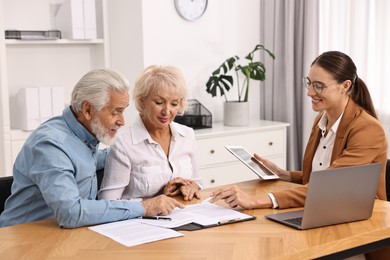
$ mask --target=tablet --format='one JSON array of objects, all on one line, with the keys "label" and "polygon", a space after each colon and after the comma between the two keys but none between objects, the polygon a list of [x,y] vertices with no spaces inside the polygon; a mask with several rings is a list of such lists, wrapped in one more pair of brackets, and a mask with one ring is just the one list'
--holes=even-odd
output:
[{"label": "tablet", "polygon": [[240,146],[233,146],[229,145],[224,147],[248,167],[260,178],[264,180],[279,179],[280,177],[276,174],[274,173],[268,168],[260,161],[254,158],[244,147]]}]

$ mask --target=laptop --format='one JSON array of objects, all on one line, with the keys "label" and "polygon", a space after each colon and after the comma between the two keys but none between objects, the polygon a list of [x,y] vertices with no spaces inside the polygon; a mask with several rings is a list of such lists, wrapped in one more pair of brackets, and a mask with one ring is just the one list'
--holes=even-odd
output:
[{"label": "laptop", "polygon": [[329,169],[313,172],[310,177],[304,209],[302,210],[265,215],[265,217],[271,220],[302,230],[331,225],[362,220],[370,218],[372,213],[382,167],[382,163],[373,163],[371,164],[345,167],[333,169]]}]

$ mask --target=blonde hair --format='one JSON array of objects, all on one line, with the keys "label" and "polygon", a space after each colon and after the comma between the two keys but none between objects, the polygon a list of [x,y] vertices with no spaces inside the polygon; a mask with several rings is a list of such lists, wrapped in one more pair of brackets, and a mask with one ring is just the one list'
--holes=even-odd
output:
[{"label": "blonde hair", "polygon": [[136,109],[141,113],[143,112],[142,104],[142,100],[148,96],[151,92],[155,90],[160,95],[166,95],[177,96],[180,100],[178,115],[183,114],[187,107],[187,88],[185,80],[183,74],[176,68],[172,66],[153,65],[144,69],[138,79],[136,80],[133,97],[135,102]]}]

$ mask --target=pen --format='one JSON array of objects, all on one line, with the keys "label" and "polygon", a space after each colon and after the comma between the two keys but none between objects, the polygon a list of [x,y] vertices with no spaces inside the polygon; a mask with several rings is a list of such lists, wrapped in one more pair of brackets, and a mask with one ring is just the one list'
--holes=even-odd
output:
[{"label": "pen", "polygon": [[143,219],[147,219],[158,220],[162,220],[171,221],[172,219],[168,217],[152,216],[143,216],[138,218]]},{"label": "pen", "polygon": [[215,198],[213,197],[208,197],[208,198],[202,201],[202,203],[211,202],[209,201]]},{"label": "pen", "polygon": [[236,219],[223,220],[219,221],[218,224],[218,225],[230,223],[236,222],[242,220],[239,218],[234,218]]}]

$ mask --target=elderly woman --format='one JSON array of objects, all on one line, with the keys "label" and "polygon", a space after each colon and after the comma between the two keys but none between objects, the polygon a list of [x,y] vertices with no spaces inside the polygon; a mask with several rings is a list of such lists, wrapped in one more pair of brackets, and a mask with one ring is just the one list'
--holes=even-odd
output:
[{"label": "elderly woman", "polygon": [[119,135],[117,141],[111,148],[106,160],[104,177],[98,199],[118,200],[123,199],[140,199],[153,197],[160,194],[171,196],[182,195],[185,201],[200,197],[199,191],[202,185],[198,172],[195,155],[195,138],[193,129],[177,123],[173,121],[176,115],[184,112],[187,106],[187,92],[186,85],[183,75],[178,69],[171,66],[150,66],[145,69],[136,82],[133,96],[139,115],[135,122]]}]

